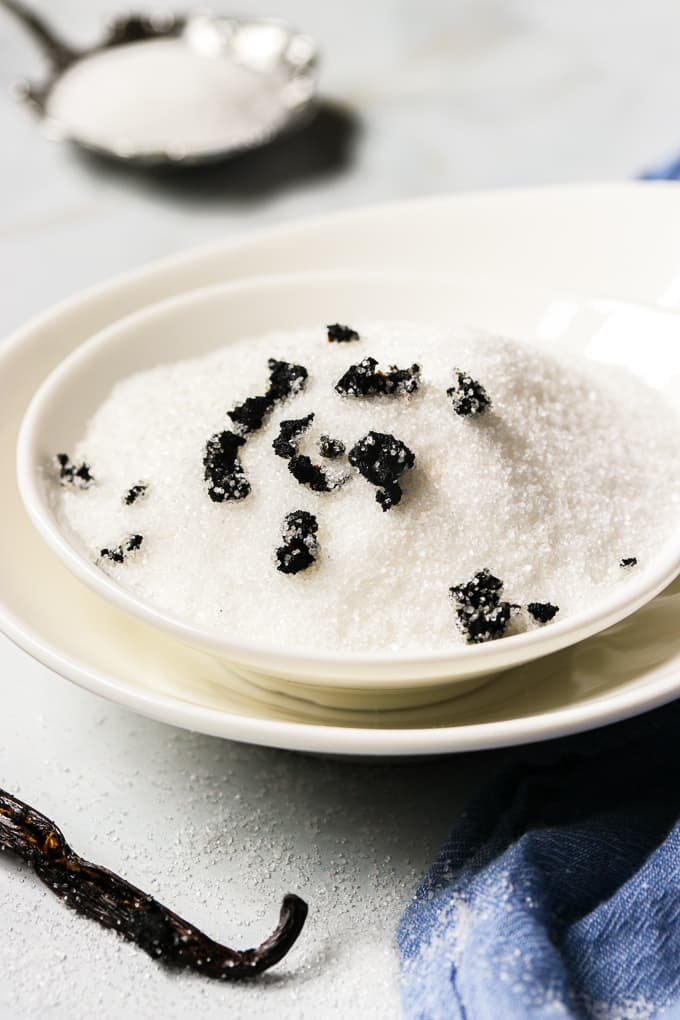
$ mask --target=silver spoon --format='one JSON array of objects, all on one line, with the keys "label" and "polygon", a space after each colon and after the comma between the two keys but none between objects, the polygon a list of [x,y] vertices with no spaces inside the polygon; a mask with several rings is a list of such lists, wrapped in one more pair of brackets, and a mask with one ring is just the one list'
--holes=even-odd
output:
[{"label": "silver spoon", "polygon": [[23,83],[18,93],[41,119],[45,133],[54,138],[71,141],[90,151],[120,160],[149,164],[195,164],[219,159],[263,144],[309,118],[315,110],[317,50],[312,39],[275,20],[226,18],[205,12],[182,16],[168,14],[126,15],[112,20],[99,44],[80,51],[63,42],[43,20],[17,0],[0,0],[0,5],[17,17],[38,43],[49,62],[49,72],[43,84]]}]

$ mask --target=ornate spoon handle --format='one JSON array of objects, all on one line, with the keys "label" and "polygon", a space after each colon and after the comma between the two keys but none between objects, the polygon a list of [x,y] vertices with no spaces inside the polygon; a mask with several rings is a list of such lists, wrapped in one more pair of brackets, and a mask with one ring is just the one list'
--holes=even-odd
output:
[{"label": "ornate spoon handle", "polygon": [[50,62],[54,70],[63,70],[77,58],[78,53],[62,41],[40,16],[30,10],[17,0],[0,0],[0,6],[12,14],[28,31]]}]

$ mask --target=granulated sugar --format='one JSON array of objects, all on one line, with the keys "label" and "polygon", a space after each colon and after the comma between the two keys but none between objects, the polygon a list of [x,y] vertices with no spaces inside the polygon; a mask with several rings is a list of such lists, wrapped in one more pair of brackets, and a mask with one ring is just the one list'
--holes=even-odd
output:
[{"label": "granulated sugar", "polygon": [[[525,608],[530,603],[552,603],[558,621],[592,604],[647,564],[676,526],[680,500],[676,416],[658,397],[622,370],[561,360],[528,346],[471,330],[398,323],[353,324],[361,340],[328,343],[325,327],[234,342],[206,357],[145,371],[120,382],[89,424],[71,459],[88,463],[96,482],[85,489],[65,485],[60,491],[62,516],[103,570],[136,595],[176,617],[233,636],[322,650],[442,650],[465,642],[448,590],[486,569],[503,581],[502,599],[518,607],[507,633],[542,626]],[[214,434],[235,428],[226,413],[247,398],[266,393],[270,357],[304,366],[309,374],[302,390],[276,403],[261,429],[248,433],[237,451],[251,492],[243,499],[213,503],[203,474],[206,443]],[[369,433],[393,437],[414,454],[415,465],[398,476],[399,497],[381,507],[379,482],[353,467],[352,454]],[[312,565],[293,574],[277,570],[276,549],[281,546],[285,517],[301,510],[317,520]],[[333,480],[326,491],[314,491],[293,477],[290,456],[277,455],[272,447],[282,421],[314,414],[311,424],[294,439],[295,448]],[[409,369],[374,396],[342,395],[334,388],[349,368],[374,357],[380,369]],[[99,555],[141,534],[144,543],[121,563]],[[340,441],[345,450],[331,460],[319,456],[320,436]],[[481,388],[469,404],[482,413],[455,413],[465,400],[467,376]],[[146,486],[143,497],[129,504],[124,497],[138,483]],[[634,557],[638,565],[623,569],[620,560]]]},{"label": "granulated sugar", "polygon": [[169,151],[180,154],[246,144],[276,129],[286,117],[284,74],[262,73],[227,55],[207,55],[182,38],[160,38],[102,50],[74,64],[59,78],[48,97],[47,114],[78,138],[92,145],[143,155]]}]

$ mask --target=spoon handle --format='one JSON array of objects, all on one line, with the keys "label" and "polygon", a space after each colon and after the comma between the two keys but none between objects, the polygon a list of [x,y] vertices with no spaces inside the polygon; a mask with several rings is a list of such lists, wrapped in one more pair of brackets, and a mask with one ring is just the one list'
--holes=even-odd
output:
[{"label": "spoon handle", "polygon": [[49,26],[35,13],[28,9],[18,0],[0,0],[0,6],[15,16],[24,26],[42,50],[55,70],[63,70],[73,62],[77,55],[76,51],[61,41]]}]

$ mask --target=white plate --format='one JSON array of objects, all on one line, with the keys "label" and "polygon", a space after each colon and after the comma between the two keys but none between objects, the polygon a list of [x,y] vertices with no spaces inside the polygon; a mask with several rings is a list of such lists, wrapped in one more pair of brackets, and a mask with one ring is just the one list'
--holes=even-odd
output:
[{"label": "white plate", "polygon": [[[678,586],[605,635],[545,659],[450,704],[404,713],[351,713],[321,709],[280,696],[273,705],[233,677],[228,692],[224,687],[224,667],[108,607],[74,580],[42,544],[24,515],[12,477],[17,426],[32,392],[56,363],[85,338],[124,314],[172,294],[225,279],[288,268],[462,269],[510,274],[538,286],[630,297],[671,307],[680,302],[680,190],[672,186],[622,185],[459,196],[344,214],[261,234],[160,264],[88,293],[54,310],[20,331],[0,352],[0,459],[4,481],[0,558],[3,630],[32,655],[81,685],[149,716],[207,733],[274,746],[351,755],[420,755],[520,743],[584,729],[622,718],[672,699],[680,688],[680,590]],[[607,308],[650,336],[677,326],[668,315],[611,304]]]},{"label": "white plate", "polygon": [[261,335],[278,329],[293,330],[322,324],[329,308],[343,321],[367,321],[383,318],[439,323],[473,323],[560,351],[573,359],[595,361],[603,374],[615,362],[638,374],[657,393],[670,386],[672,396],[680,371],[680,318],[673,317],[666,332],[643,320],[633,342],[621,311],[596,302],[579,302],[512,285],[450,274],[306,273],[241,281],[198,290],[151,306],[122,319],[81,345],[51,373],[36,395],[24,419],[18,446],[18,483],[29,515],[48,545],[74,575],[115,606],[208,654],[215,654],[259,685],[337,708],[405,708],[443,700],[475,685],[484,677],[572,645],[627,617],[668,585],[680,571],[680,532],[660,547],[656,555],[592,607],[550,625],[495,642],[429,653],[346,653],[274,647],[264,637],[246,639],[199,628],[166,613],[133,595],[90,561],[80,543],[64,531],[55,513],[52,487],[45,484],[44,467],[56,449],[72,450],[92,415],[115,383],[136,371],[207,353],[225,344],[224,323],[233,338]]}]

